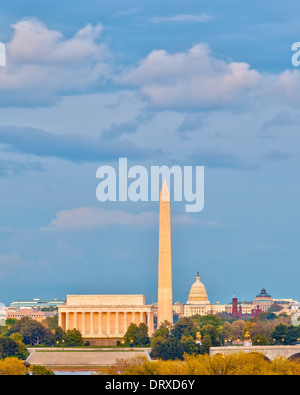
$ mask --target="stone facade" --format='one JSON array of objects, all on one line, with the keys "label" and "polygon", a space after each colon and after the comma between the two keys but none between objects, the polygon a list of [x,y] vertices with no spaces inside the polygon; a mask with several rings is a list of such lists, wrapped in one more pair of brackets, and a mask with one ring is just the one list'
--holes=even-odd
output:
[{"label": "stone facade", "polygon": [[263,312],[267,312],[270,307],[274,302],[272,297],[270,296],[272,295],[267,294],[266,290],[264,288],[260,291],[262,292],[256,296],[253,302],[253,306],[258,307]]},{"label": "stone facade", "polygon": [[221,354],[225,355],[232,354],[240,352],[251,353],[260,353],[264,355],[267,359],[271,360],[278,357],[288,358],[292,360],[300,357],[300,345],[277,346],[244,346],[239,346],[215,347],[210,347],[209,354],[211,357],[217,354]]},{"label": "stone facade", "polygon": [[55,315],[53,312],[41,311],[29,308],[22,308],[18,309],[14,309],[16,310],[8,309],[6,311],[6,319],[12,318],[13,319],[18,319],[18,320],[24,317],[29,317],[37,321],[41,321],[49,317],[54,317]]},{"label": "stone facade", "polygon": [[165,320],[173,324],[173,312],[172,281],[172,268],[171,245],[171,232],[170,209],[170,193],[165,179],[164,181],[160,195],[160,206],[159,229],[159,255],[158,278],[158,318],[157,322],[159,326]]},{"label": "stone facade", "polygon": [[145,295],[67,295],[67,300],[65,305],[58,308],[59,312],[59,325],[64,331],[75,328],[81,332],[82,336],[85,340],[89,341],[91,345],[116,345],[117,340],[122,340],[130,324],[133,323],[137,324],[144,323],[148,325],[148,331],[150,336],[153,332],[153,311],[151,306],[145,304]]}]

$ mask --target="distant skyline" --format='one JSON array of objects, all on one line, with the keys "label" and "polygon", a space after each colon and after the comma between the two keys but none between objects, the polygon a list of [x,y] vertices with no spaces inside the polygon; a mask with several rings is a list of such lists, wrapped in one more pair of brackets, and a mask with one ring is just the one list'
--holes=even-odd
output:
[{"label": "distant skyline", "polygon": [[0,301],[6,304],[19,299],[65,298],[67,294],[145,294],[147,303],[157,302],[159,202],[99,202],[96,196],[98,166],[106,165],[116,166],[120,158],[127,158],[129,166],[205,166],[204,208],[201,212],[186,213],[183,202],[171,202],[173,279],[173,302],[187,300],[189,290],[198,270],[211,302],[229,303],[234,291],[239,300],[251,300],[264,287],[272,297],[299,299],[299,215],[300,187],[299,180],[300,68],[292,64],[292,43],[300,41],[300,3],[294,0],[280,1],[195,1],[175,2],[170,0],[142,2],[136,0],[38,1],[11,0],[0,6],[0,41],[6,45],[6,66],[0,68]]}]

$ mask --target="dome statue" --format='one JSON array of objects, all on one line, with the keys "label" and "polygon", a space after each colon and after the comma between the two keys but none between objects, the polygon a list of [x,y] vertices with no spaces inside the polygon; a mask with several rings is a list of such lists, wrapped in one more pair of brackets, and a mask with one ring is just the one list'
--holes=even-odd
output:
[{"label": "dome statue", "polygon": [[250,335],[249,331],[246,331],[245,335],[244,336],[244,340],[250,341],[251,339],[250,340]]},{"label": "dome statue", "polygon": [[190,293],[188,299],[187,304],[191,304],[195,305],[200,304],[210,304],[206,291],[204,284],[200,281],[199,270],[197,273],[196,282],[194,282],[190,290]]}]

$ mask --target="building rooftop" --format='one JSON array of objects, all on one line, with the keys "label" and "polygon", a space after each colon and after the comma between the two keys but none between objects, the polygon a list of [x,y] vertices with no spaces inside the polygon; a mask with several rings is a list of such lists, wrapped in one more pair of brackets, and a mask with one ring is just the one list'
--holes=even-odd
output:
[{"label": "building rooftop", "polygon": [[258,297],[271,298],[271,294],[270,296],[266,291],[265,288],[262,288],[261,293],[255,296]]}]

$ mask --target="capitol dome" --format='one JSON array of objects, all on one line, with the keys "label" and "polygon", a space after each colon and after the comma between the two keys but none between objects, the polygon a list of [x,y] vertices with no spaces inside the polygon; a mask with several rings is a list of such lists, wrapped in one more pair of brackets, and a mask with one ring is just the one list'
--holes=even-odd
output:
[{"label": "capitol dome", "polygon": [[196,282],[194,282],[190,290],[190,293],[188,299],[187,304],[210,304],[206,291],[204,284],[200,281],[199,272],[197,272]]}]

